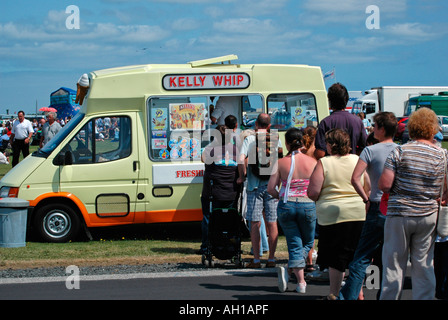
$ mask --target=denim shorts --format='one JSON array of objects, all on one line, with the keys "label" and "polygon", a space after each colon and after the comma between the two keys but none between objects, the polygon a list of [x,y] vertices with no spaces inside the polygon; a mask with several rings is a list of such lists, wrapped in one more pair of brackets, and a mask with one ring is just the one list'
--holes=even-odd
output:
[{"label": "denim shorts", "polygon": [[278,204],[277,214],[279,223],[286,238],[289,256],[288,267],[291,268],[304,268],[309,251],[313,248],[314,243],[315,229],[317,220],[315,202],[293,202],[289,201],[285,203],[281,200]]},{"label": "denim shorts", "polygon": [[267,185],[263,185],[252,191],[247,191],[247,208],[246,219],[249,221],[260,221],[263,217],[263,211],[264,209],[265,222],[273,222],[277,221],[277,206],[278,200],[272,197],[267,191]]}]

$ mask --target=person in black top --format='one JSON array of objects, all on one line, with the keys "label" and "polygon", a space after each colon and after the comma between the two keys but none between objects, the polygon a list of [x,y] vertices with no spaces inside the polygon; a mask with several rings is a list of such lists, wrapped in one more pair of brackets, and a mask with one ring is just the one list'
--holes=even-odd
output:
[{"label": "person in black top", "polygon": [[202,225],[202,241],[200,253],[204,253],[207,248],[208,233],[208,229],[210,214],[210,201],[212,204],[212,208],[237,208],[238,199],[240,186],[237,183],[238,173],[237,158],[239,153],[233,133],[233,129],[237,128],[237,123],[235,122],[235,128],[230,128],[224,125],[219,125],[216,129],[215,135],[215,140],[206,147],[202,154],[202,160],[205,164],[205,168],[203,180],[203,188],[201,198],[203,216]]}]

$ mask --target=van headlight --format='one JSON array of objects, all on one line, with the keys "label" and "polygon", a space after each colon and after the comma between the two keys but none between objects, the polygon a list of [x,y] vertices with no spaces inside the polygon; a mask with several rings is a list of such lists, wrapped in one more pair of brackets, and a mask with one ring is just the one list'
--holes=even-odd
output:
[{"label": "van headlight", "polygon": [[17,187],[8,187],[4,186],[0,188],[0,198],[16,198],[18,195],[19,188]]}]

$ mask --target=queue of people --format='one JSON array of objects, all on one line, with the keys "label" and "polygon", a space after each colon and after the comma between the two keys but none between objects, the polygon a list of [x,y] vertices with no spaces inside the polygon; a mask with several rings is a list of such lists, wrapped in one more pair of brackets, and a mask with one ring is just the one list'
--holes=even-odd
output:
[{"label": "queue of people", "polygon": [[[444,170],[448,153],[433,140],[439,129],[437,117],[432,110],[425,108],[419,109],[411,115],[408,125],[412,141],[404,145],[396,145],[393,140],[397,129],[397,119],[392,112],[381,112],[375,115],[373,128],[366,128],[361,119],[345,110],[348,99],[348,92],[342,84],[336,83],[328,89],[328,98],[332,113],[321,121],[317,128],[296,129],[291,127],[285,134],[286,157],[277,157],[269,179],[263,179],[255,173],[250,157],[258,153],[257,133],[270,132],[270,115],[261,113],[257,119],[255,132],[240,140],[239,148],[238,170],[232,169],[232,177],[237,184],[247,183],[247,209],[246,218],[250,223],[250,234],[254,257],[247,268],[260,268],[260,234],[261,220],[266,223],[269,246],[269,256],[265,267],[276,267],[275,254],[278,238],[277,222],[285,235],[289,257],[287,267],[278,267],[278,287],[281,292],[288,290],[288,284],[294,277],[297,284],[295,290],[300,293],[306,293],[307,267],[313,267],[311,255],[315,239],[318,239],[316,269],[329,271],[329,292],[325,299],[332,300],[350,300],[363,299],[363,284],[368,266],[375,264],[382,273],[379,299],[400,299],[407,263],[411,264],[412,293],[414,299],[448,299],[447,275],[448,239],[437,238],[436,229],[438,203],[447,204],[447,191],[440,200],[441,183],[445,183]],[[281,142],[275,142],[275,150],[282,150]],[[348,268],[349,276],[344,277]]]},{"label": "queue of people", "polygon": [[[242,184],[246,184],[247,219],[250,226],[250,235],[254,258],[246,268],[261,268],[263,230],[267,233],[268,250],[267,268],[277,268],[275,257],[278,239],[278,224],[284,233],[288,249],[288,267],[278,266],[278,287],[281,292],[288,290],[288,284],[294,277],[297,293],[306,293],[307,279],[304,272],[313,267],[311,255],[316,237],[318,251],[316,263],[319,271],[329,270],[329,285],[328,300],[348,300],[363,299],[362,289],[367,267],[373,263],[382,271],[381,288],[378,298],[383,300],[400,299],[407,265],[411,264],[412,293],[414,299],[448,299],[448,239],[438,237],[436,232],[438,203],[446,204],[448,196],[444,174],[447,164],[448,152],[437,145],[434,138],[439,131],[438,119],[434,112],[426,107],[414,112],[409,119],[408,126],[411,141],[403,145],[394,144],[393,138],[397,129],[397,120],[393,113],[381,112],[375,115],[373,127],[368,130],[360,118],[344,110],[348,100],[348,90],[339,82],[328,89],[328,98],[332,113],[321,121],[317,128],[308,127],[302,131],[292,127],[285,133],[285,146],[287,153],[283,158],[283,146],[279,139],[269,135],[271,123],[269,114],[261,113],[255,123],[255,131],[246,136],[236,131],[238,120],[235,116],[226,114],[223,123],[219,114],[219,103],[211,121],[218,122],[219,142],[204,149],[202,160],[206,163],[202,196],[203,220],[203,239],[201,250],[206,247],[211,197],[213,206],[236,208]],[[27,120],[23,111],[18,111],[18,117],[1,137],[11,145],[13,150],[12,166],[16,166],[21,152],[25,158],[29,153],[29,146],[37,127]],[[49,113],[42,126],[41,149],[62,128],[57,121],[57,114]],[[254,167],[260,154],[258,142],[262,136],[272,149],[263,151],[271,171],[264,175],[259,173],[268,167]],[[111,136],[113,125],[105,121],[98,133]],[[373,132],[371,146],[367,134],[371,129]],[[443,184],[445,192],[440,200],[440,191]],[[231,140],[226,135],[228,130],[233,131]],[[350,274],[345,280],[346,269]]]}]

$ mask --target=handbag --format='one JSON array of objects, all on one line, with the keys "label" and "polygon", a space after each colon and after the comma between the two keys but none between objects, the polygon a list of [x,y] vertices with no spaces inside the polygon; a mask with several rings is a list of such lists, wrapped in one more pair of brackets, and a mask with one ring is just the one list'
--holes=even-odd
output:
[{"label": "handbag", "polygon": [[442,201],[443,193],[447,171],[447,164],[445,156],[445,152],[443,149],[444,161],[444,179],[443,179],[441,191],[439,205],[439,209],[437,225],[437,234],[441,237],[447,237],[448,235],[448,206],[443,206],[441,205]]},{"label": "handbag", "polygon": [[380,202],[380,212],[384,215],[386,215],[387,214],[387,210],[389,197],[389,193],[383,193]]}]

